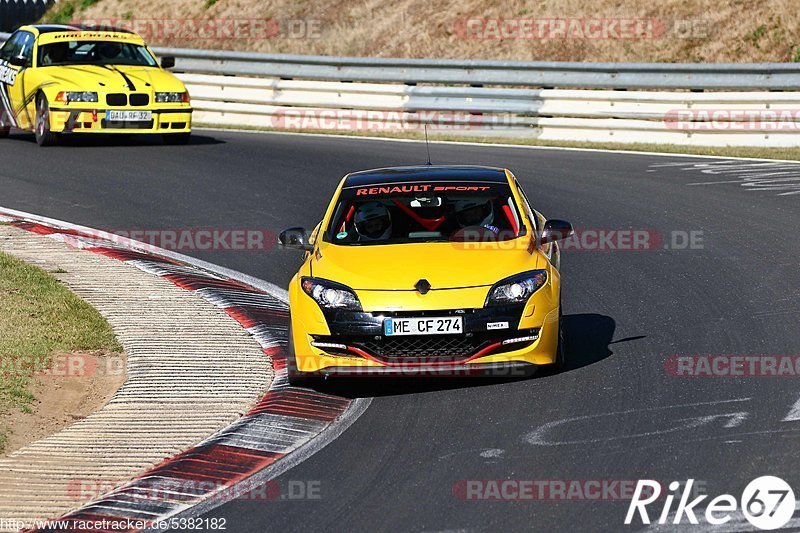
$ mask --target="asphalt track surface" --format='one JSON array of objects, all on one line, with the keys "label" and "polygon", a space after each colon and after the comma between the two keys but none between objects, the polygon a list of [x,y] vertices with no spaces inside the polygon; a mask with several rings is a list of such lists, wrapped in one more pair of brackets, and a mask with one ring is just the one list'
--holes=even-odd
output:
[{"label": "asphalt track surface", "polygon": [[[612,251],[566,250],[563,259],[565,327],[571,369],[558,375],[548,371],[527,380],[419,380],[343,383],[332,386],[341,394],[376,397],[364,415],[337,440],[277,480],[283,491],[293,482],[319,488],[319,498],[231,501],[206,516],[227,518],[228,531],[554,531],[620,531],[628,501],[557,500],[553,501],[471,501],[458,497],[464,480],[700,480],[709,494],[739,494],[751,479],[771,473],[800,488],[800,421],[785,420],[800,395],[800,377],[675,377],[664,366],[672,355],[800,355],[799,196],[744,187],[735,179],[704,174],[683,167],[713,160],[642,155],[433,144],[433,163],[505,166],[513,170],[536,208],[549,217],[569,219],[576,228],[592,230],[639,229],[670,236],[673,231],[702,231],[702,248],[686,250]],[[314,226],[341,176],[352,170],[425,162],[424,145],[354,139],[201,131],[187,147],[168,147],[148,142],[89,141],[40,150],[30,136],[14,135],[0,142],[0,205],[107,230],[204,228],[279,229],[293,225]],[[265,252],[239,251],[192,252],[188,254],[285,286],[299,263],[299,255],[273,248]]]}]

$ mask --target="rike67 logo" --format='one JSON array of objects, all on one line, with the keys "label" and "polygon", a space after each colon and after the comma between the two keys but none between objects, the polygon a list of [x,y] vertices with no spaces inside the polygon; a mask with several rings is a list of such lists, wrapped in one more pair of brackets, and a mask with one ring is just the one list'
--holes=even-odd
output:
[{"label": "rike67 logo", "polygon": [[[737,520],[739,511],[752,526],[762,530],[775,530],[783,527],[792,519],[796,502],[794,493],[790,485],[780,478],[772,476],[762,476],[752,481],[747,485],[738,501],[732,494],[722,494],[706,502],[708,495],[701,495],[691,500],[694,480],[690,479],[684,484],[674,481],[668,485],[668,493],[662,494],[662,484],[653,480],[639,480],[625,518],[625,525],[632,524],[637,513],[642,524],[648,525],[652,522],[647,507],[658,501],[653,507],[660,507],[663,499],[663,506],[654,521],[660,524],[681,524],[685,520],[691,524],[699,524],[698,515],[702,517],[708,525],[723,526],[732,520],[741,524],[742,520]],[[677,499],[677,505],[673,510],[673,505]]]}]

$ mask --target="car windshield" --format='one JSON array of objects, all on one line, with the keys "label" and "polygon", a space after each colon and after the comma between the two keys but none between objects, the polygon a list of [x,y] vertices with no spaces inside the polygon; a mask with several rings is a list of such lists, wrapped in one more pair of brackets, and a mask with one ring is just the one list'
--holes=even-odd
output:
[{"label": "car windshield", "polygon": [[43,67],[50,66],[79,65],[126,65],[156,67],[157,62],[144,46],[129,43],[114,41],[83,41],[74,40],[43,45],[39,47],[39,57],[38,64]]},{"label": "car windshield", "polygon": [[428,182],[414,181],[343,188],[326,231],[323,240],[339,245],[371,245],[428,242],[504,241],[517,238],[526,232],[508,183],[489,182]]}]

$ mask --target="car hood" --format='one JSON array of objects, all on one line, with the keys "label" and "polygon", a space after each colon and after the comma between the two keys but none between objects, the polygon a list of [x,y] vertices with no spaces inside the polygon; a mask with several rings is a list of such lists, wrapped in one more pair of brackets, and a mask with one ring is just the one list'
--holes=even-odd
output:
[{"label": "car hood", "polygon": [[66,90],[75,89],[104,92],[128,92],[127,82],[121,73],[128,77],[136,88],[134,92],[171,91],[179,92],[184,90],[184,85],[171,73],[155,67],[129,66],[125,65],[104,67],[95,65],[74,65],[70,66],[61,66],[45,67],[49,79],[63,85]]},{"label": "car hood", "polygon": [[356,290],[415,290],[414,286],[421,279],[425,279],[431,284],[431,290],[484,286],[490,286],[502,279],[520,272],[540,268],[542,258],[540,253],[529,253],[525,247],[526,240],[521,240],[511,249],[503,249],[496,245],[469,249],[455,243],[430,243],[387,245],[344,246],[321,243],[319,257],[312,259],[311,268],[312,276],[340,282]]}]

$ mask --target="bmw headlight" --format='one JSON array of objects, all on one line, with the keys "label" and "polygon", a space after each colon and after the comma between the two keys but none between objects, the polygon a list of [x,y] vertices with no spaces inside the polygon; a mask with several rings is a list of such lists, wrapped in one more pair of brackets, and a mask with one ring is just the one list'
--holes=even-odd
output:
[{"label": "bmw headlight", "polygon": [[303,291],[316,301],[319,306],[324,309],[343,309],[357,311],[362,311],[360,302],[354,292],[349,288],[340,284],[326,280],[307,277],[301,278],[301,284]]},{"label": "bmw headlight", "polygon": [[188,102],[189,100],[187,92],[155,92],[155,101],[158,103],[175,103]]},{"label": "bmw headlight", "polygon": [[63,101],[67,103],[76,102],[98,102],[98,92],[78,91],[70,91],[66,92],[60,93],[56,99],[58,101]]},{"label": "bmw headlight", "polygon": [[520,303],[524,303],[540,288],[547,282],[547,272],[544,270],[535,270],[533,271],[525,272],[505,279],[495,284],[489,292],[486,302],[486,306]]}]

